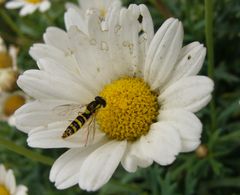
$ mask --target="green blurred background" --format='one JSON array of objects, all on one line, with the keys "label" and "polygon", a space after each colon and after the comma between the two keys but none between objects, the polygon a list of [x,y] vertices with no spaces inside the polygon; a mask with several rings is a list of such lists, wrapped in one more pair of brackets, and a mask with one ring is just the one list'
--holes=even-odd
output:
[{"label": "green blurred background", "polygon": [[[195,194],[206,195],[235,195],[240,194],[240,110],[239,102],[240,96],[240,0],[215,0],[213,3],[213,16],[214,24],[213,28],[214,40],[214,68],[215,93],[214,98],[216,106],[216,127],[212,128],[211,114],[209,106],[197,114],[200,118],[203,124],[202,143],[201,148],[196,152],[188,153],[179,155],[176,160],[172,165],[164,167],[155,164],[150,167],[145,169],[141,169],[134,173],[126,173],[120,165],[108,184],[104,186],[101,190],[90,194],[138,194],[145,195],[149,194],[158,195],[191,195]],[[8,44],[12,44],[17,45],[20,49],[18,60],[18,64],[19,68],[24,70],[32,68],[36,68],[36,64],[28,54],[29,48],[33,43],[42,42],[42,35],[48,26],[56,26],[64,29],[63,15],[65,10],[64,5],[67,0],[52,0],[52,8],[45,13],[35,12],[34,14],[24,17],[20,17],[17,10],[5,10],[4,5],[0,5],[0,34]],[[164,20],[171,16],[179,18],[183,23],[185,33],[184,40],[184,44],[194,41],[198,41],[205,44],[205,18],[204,20],[205,9],[203,0],[148,0],[139,0],[135,1],[127,0],[122,0],[123,4],[127,6],[132,3],[140,4],[145,3],[151,11],[156,31]],[[7,167],[13,169],[17,178],[17,183],[28,186],[30,195],[61,195],[65,194],[72,195],[89,193],[79,190],[78,186],[62,191],[57,190],[48,178],[50,169],[50,166],[31,160],[8,150],[0,145],[0,163],[4,163]],[[12,140],[17,144],[27,148],[26,141],[27,136],[4,122],[0,122],[0,136],[8,140]],[[49,150],[31,149],[33,151],[56,158],[65,151],[60,149]],[[19,27],[16,31],[6,19],[9,18]],[[207,75],[207,61],[205,61],[201,74]]]}]

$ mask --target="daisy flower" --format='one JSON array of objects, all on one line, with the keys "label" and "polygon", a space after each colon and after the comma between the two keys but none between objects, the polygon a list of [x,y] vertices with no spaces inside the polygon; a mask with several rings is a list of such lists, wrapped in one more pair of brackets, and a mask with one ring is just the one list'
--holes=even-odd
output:
[{"label": "daisy flower", "polygon": [[10,46],[8,50],[6,46],[4,43],[2,38],[0,36],[0,120],[3,121],[8,121],[9,125],[14,125],[14,120],[13,113],[25,103],[26,103],[26,100],[29,101],[29,97],[21,91],[18,91],[12,92],[16,87],[16,81],[20,73],[17,67],[17,55],[18,49],[13,46]]},{"label": "daisy flower", "polygon": [[3,39],[0,36],[0,93],[3,91],[9,91],[13,90],[16,86],[16,81],[18,76],[17,63],[17,54],[18,50],[16,47],[12,46],[9,47],[9,50],[4,43]]},{"label": "daisy flower", "polygon": [[73,9],[65,14],[65,21],[70,27],[72,23],[73,24],[79,26],[81,30],[85,33],[87,33],[87,16],[93,13],[97,14],[100,20],[104,21],[108,13],[111,8],[116,6],[121,7],[121,1],[119,0],[78,0],[79,6],[76,5],[72,3],[66,3],[66,7],[68,10]]},{"label": "daisy flower", "polygon": [[44,12],[50,8],[51,2],[50,4],[49,0],[12,0],[6,3],[6,8],[11,9],[16,9],[21,8],[20,13],[21,16],[25,16],[26,15],[31,14],[38,9],[42,12]]},{"label": "daisy flower", "polygon": [[0,93],[0,120],[3,121],[8,121],[9,125],[14,126],[15,126],[15,120],[13,115],[15,111],[27,102],[31,101],[30,100],[30,99],[24,92],[20,91],[16,91],[11,93],[5,92]]},{"label": "daisy flower", "polygon": [[[102,29],[102,21],[96,12],[88,16],[88,34],[82,32],[80,27],[66,22],[67,32],[57,28],[48,28],[44,36],[44,44],[35,44],[30,50],[30,54],[37,62],[39,70],[27,70],[18,80],[18,85],[29,95],[35,98],[34,102],[26,104],[15,112],[17,128],[28,134],[28,145],[32,147],[49,148],[66,148],[70,149],[57,159],[53,165],[50,174],[50,179],[58,189],[64,189],[77,184],[83,189],[90,191],[98,190],[102,186],[107,183],[120,163],[127,172],[134,172],[140,167],[149,167],[154,161],[160,165],[168,165],[172,163],[180,152],[187,152],[195,150],[200,143],[202,124],[194,113],[207,105],[211,98],[214,83],[208,77],[196,75],[201,68],[205,57],[206,50],[201,43],[194,42],[182,47],[183,37],[183,29],[182,24],[179,20],[171,18],[165,21],[158,31],[154,34],[152,19],[146,5],[130,5],[128,9],[116,6],[109,10],[104,29]],[[93,112],[90,119],[77,131],[78,127],[82,125],[81,120],[89,116],[89,110],[98,106],[97,111]],[[78,132],[66,138],[63,136],[66,129]],[[71,15],[72,8],[66,13]]]},{"label": "daisy flower", "polygon": [[27,191],[28,191],[27,187],[23,185],[16,186],[16,181],[12,170],[6,170],[4,166],[0,164],[0,194],[3,195],[27,195]]}]

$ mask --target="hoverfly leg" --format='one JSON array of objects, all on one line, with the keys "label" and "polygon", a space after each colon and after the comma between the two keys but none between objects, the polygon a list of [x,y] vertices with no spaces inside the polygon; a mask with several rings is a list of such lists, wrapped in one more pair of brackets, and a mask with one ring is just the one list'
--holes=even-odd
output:
[{"label": "hoverfly leg", "polygon": [[84,113],[85,112],[78,112],[78,115],[80,115]]}]

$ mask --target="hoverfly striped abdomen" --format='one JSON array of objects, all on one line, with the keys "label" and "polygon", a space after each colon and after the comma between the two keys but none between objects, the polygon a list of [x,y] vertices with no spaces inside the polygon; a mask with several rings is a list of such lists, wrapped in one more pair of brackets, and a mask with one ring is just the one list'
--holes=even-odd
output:
[{"label": "hoverfly striped abdomen", "polygon": [[79,114],[71,123],[64,132],[62,136],[62,138],[66,138],[72,135],[78,131],[78,130],[82,128],[82,127],[88,120],[99,108],[104,107],[106,106],[106,102],[102,97],[98,96],[96,96],[94,101],[90,102],[86,107],[85,111],[84,112]]}]

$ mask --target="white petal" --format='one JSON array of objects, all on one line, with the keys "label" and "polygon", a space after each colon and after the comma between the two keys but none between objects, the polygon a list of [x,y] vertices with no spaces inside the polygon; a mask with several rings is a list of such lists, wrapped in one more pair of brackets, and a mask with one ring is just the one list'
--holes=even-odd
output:
[{"label": "white petal", "polygon": [[201,143],[201,142],[200,138],[199,140],[182,140],[182,151],[180,152],[189,152],[193,151],[198,148],[198,147]]},{"label": "white petal", "polygon": [[49,1],[45,1],[41,3],[39,7],[39,10],[42,12],[44,12],[50,8],[51,4]]},{"label": "white petal", "polygon": [[32,14],[37,8],[37,6],[35,5],[28,4],[26,5],[20,10],[20,14],[21,16],[25,16],[29,14]]},{"label": "white petal", "polygon": [[170,123],[166,122],[157,122],[159,123],[154,123],[151,127],[149,133],[145,136],[141,136],[140,141],[144,143],[142,143],[143,149],[146,155],[147,155],[156,162],[161,165],[168,165],[172,163],[175,159],[177,154],[180,152],[181,148],[181,142],[180,137],[178,132]]},{"label": "white petal", "polygon": [[[84,148],[81,148],[77,149],[71,149],[66,152],[57,159],[54,163],[51,169],[50,174],[50,181],[52,182],[56,182],[57,178],[59,180],[58,185],[56,183],[56,187],[59,189],[60,182],[61,178],[57,177],[59,174],[63,175],[62,171],[63,172],[65,172],[69,174],[69,175],[64,176],[63,180],[64,179],[68,180],[66,183],[70,184],[67,186],[70,187],[78,183],[79,172],[83,159],[85,159],[87,154],[85,153],[84,152],[84,151],[88,151],[88,149],[84,150]],[[85,154],[80,154],[83,153]]]},{"label": "white petal", "polygon": [[6,8],[10,9],[14,9],[22,7],[24,4],[24,2],[20,1],[11,1],[6,3]]},{"label": "white petal", "polygon": [[[123,42],[119,44],[124,46],[128,42],[133,45],[129,47],[131,52],[130,53],[131,55],[129,59],[132,61],[128,61],[132,67],[132,71],[134,71],[134,75],[141,77],[142,77],[143,73],[143,67],[145,63],[146,54],[150,44],[154,35],[154,32],[152,19],[147,7],[146,6],[142,4],[138,6],[134,4],[131,4],[128,9],[125,15],[126,15],[127,19],[131,17],[128,15],[133,15],[132,19],[129,24],[132,28],[133,29],[131,29],[127,27],[124,29],[126,32],[123,31],[122,35],[125,35],[124,40],[119,40]],[[120,19],[124,21],[124,14],[122,14]],[[141,21],[137,20],[141,17]],[[129,34],[128,37],[124,34]],[[122,48],[124,49],[128,49],[127,46],[126,48]]]},{"label": "white petal", "polygon": [[98,69],[98,74],[96,78],[94,79],[102,80],[105,76],[109,80],[106,82],[114,80],[118,77],[119,77],[119,73],[112,68],[115,66],[116,60],[114,62],[113,59],[109,56],[110,54],[109,53],[110,45],[115,43],[110,42],[108,38],[108,31],[103,31],[101,27],[101,21],[98,16],[99,15],[93,14],[88,18],[88,29],[90,42],[94,41],[94,45],[93,43],[90,49],[91,49],[91,53],[94,57],[94,62],[93,60],[92,64],[95,64],[96,68],[94,69]]},{"label": "white petal", "polygon": [[[66,57],[61,56],[63,57],[55,59],[51,58],[47,58],[49,57],[42,58],[37,61],[38,67],[42,70],[46,71],[50,74],[54,73],[57,77],[66,79],[67,80],[76,83],[80,84],[83,88],[88,90],[92,95],[91,100],[88,101],[90,101],[95,97],[97,93],[100,88],[98,88],[99,86],[94,82],[90,82],[94,79],[89,79],[89,74],[86,73],[86,71],[80,71],[79,66],[76,62],[76,60],[73,61],[70,56]],[[64,58],[62,61],[60,59]]]},{"label": "white petal", "polygon": [[16,183],[15,178],[13,174],[13,171],[12,170],[8,170],[6,176],[6,182],[5,184],[7,188],[10,192],[10,194],[13,194],[15,192],[16,188]]},{"label": "white petal", "polygon": [[77,73],[79,72],[75,69],[75,65],[69,64],[66,66],[67,65],[62,63],[64,62],[59,62],[58,58],[57,60],[50,58],[42,58],[37,61],[38,66],[40,69],[45,71],[51,74],[54,73],[54,75],[58,76],[71,81],[78,83],[78,82],[82,83],[82,79],[80,78],[80,74],[76,74],[77,71]]},{"label": "white petal", "polygon": [[138,77],[143,77],[143,71],[145,63],[147,52],[150,44],[154,36],[153,22],[150,14],[148,9],[145,5],[141,4],[143,5],[139,5],[140,13],[139,17],[140,16],[142,16],[142,21],[141,25],[142,29],[140,30],[138,44],[139,42],[139,52],[138,59],[139,57],[138,64],[136,67],[136,70],[135,75]]},{"label": "white petal", "polygon": [[[88,79],[88,81],[93,83],[96,87],[95,88],[99,90],[103,88],[106,84],[110,82],[113,77],[110,73],[112,73],[111,65],[107,60],[107,54],[103,54],[104,51],[100,51],[100,49],[90,44],[92,44],[92,40],[88,40],[90,39],[80,31],[78,29],[76,26],[72,26],[68,32],[68,35],[71,43],[71,47],[72,47],[74,51],[74,55],[77,62],[83,75],[87,75]],[[81,45],[81,47],[78,46]]]},{"label": "white petal", "polygon": [[187,152],[195,150],[199,143],[200,143],[200,139],[202,130],[202,125],[199,119],[192,113],[188,111],[180,109],[172,109],[168,110],[164,110],[160,111],[158,118],[159,121],[166,121],[171,122],[171,125],[175,127],[178,131],[180,135],[182,143],[182,152]]},{"label": "white petal", "polygon": [[71,26],[77,26],[79,30],[81,30],[83,33],[88,34],[87,25],[86,21],[83,17],[81,13],[80,13],[74,9],[73,8],[69,8],[65,14],[64,17],[66,29],[69,30]]},{"label": "white petal", "polygon": [[82,146],[78,143],[72,142],[67,139],[64,139],[61,137],[66,128],[69,124],[71,122],[66,121],[64,122],[58,122],[44,126],[34,129],[29,132],[27,141],[29,146],[33,147],[44,148],[65,148],[80,147]]},{"label": "white petal", "polygon": [[142,24],[142,28],[144,32],[145,34],[146,32],[146,34],[145,38],[147,39],[145,48],[147,52],[149,47],[149,46],[154,36],[154,30],[153,25],[154,27],[153,23],[150,13],[147,7],[143,4],[141,4],[140,6],[139,4],[141,14],[143,18]]},{"label": "white petal", "polygon": [[118,165],[125,151],[127,143],[126,141],[116,142],[118,141],[110,141],[110,142],[100,147],[92,153],[89,156],[84,162],[82,166],[80,171],[79,186],[83,189],[87,190],[88,191],[94,191],[98,189],[108,182]]},{"label": "white petal", "polygon": [[66,10],[73,9],[78,12],[83,16],[84,16],[83,11],[77,4],[67,2],[66,4],[65,2],[65,6]]},{"label": "white petal", "polygon": [[95,1],[93,0],[92,1],[86,0],[79,0],[79,4],[82,9],[86,11],[88,9],[92,8],[93,5],[94,7]]},{"label": "white petal", "polygon": [[16,125],[16,121],[14,116],[13,115],[9,117],[8,120],[8,124],[13,127],[17,126]]},{"label": "white petal", "polygon": [[176,62],[175,67],[171,74],[171,77],[168,83],[161,89],[162,91],[168,87],[170,85],[180,79],[184,77],[196,75],[200,70],[203,64],[205,58],[206,52],[206,48],[201,44],[197,42],[194,42],[182,48],[178,58],[177,64]]},{"label": "white petal", "polygon": [[82,10],[87,11],[87,9],[95,9],[99,10],[100,9],[107,10],[108,7],[112,6],[112,4],[117,4],[119,7],[121,4],[120,0],[90,0],[92,1],[86,0],[79,0],[79,4],[82,9]]},{"label": "white petal", "polygon": [[162,109],[181,108],[183,108],[190,111],[195,112],[199,111],[202,108],[207,105],[211,98],[211,93],[213,90],[214,85],[212,81],[212,80],[207,77],[203,76],[191,76],[179,80],[175,83],[169,86],[164,92],[160,94],[158,98],[159,104],[160,104]]},{"label": "white petal", "polygon": [[[109,37],[110,42],[115,43],[109,45],[110,56],[111,56],[114,62],[115,59],[114,69],[122,75],[127,75],[132,76],[142,69],[142,65],[145,59],[145,51],[152,37],[152,30],[151,21],[147,26],[146,22],[152,19],[143,5],[140,6],[132,5],[127,9],[120,9],[117,7],[112,8],[114,9],[109,10],[109,16],[107,21],[108,25]],[[138,20],[140,16],[144,17],[141,24]]]},{"label": "white petal", "polygon": [[63,113],[58,113],[53,110],[58,106],[61,105],[71,104],[71,102],[61,101],[55,101],[53,102],[49,101],[45,101],[35,100],[35,101],[27,103],[17,110],[14,115],[15,120],[15,124],[16,124],[18,129],[24,131],[22,132],[28,133],[30,130],[40,126],[44,126],[54,122],[65,120],[73,120],[77,115],[77,113],[72,113],[71,114],[69,110],[65,110],[67,111]]},{"label": "white petal", "polygon": [[119,0],[91,0],[93,1],[85,0],[80,0],[79,2],[80,6],[82,9],[82,10],[86,12],[88,9],[103,10],[107,11],[108,9],[113,7],[114,6],[118,6],[118,8],[121,4],[121,1]]},{"label": "white petal", "polygon": [[64,52],[58,49],[57,48],[50,45],[42,44],[34,44],[30,49],[29,54],[30,52],[30,54],[33,58],[33,59],[37,61],[38,60],[42,58],[46,58],[50,57],[48,58],[58,59],[62,56],[64,56]]},{"label": "white petal", "polygon": [[6,175],[7,173],[5,168],[1,163],[0,166],[0,183],[5,183]]},{"label": "white petal", "polygon": [[120,34],[119,39],[119,46],[121,46],[122,54],[122,56],[119,56],[125,58],[128,69],[126,70],[131,77],[130,73],[134,74],[135,70],[135,66],[139,65],[138,59],[139,61],[139,55],[138,50],[139,52],[138,34],[140,30],[140,25],[138,21],[139,15],[141,14],[138,10],[139,14],[134,14],[139,7],[136,6],[134,9],[130,7],[127,9],[121,9],[120,14],[119,20],[119,24],[121,27],[119,34]]},{"label": "white petal", "polygon": [[65,55],[72,52],[70,47],[69,44],[69,40],[66,32],[56,27],[48,27],[46,31],[43,36],[45,43],[47,44],[55,47],[62,51],[64,51]]},{"label": "white petal", "polygon": [[15,195],[27,195],[27,191],[28,191],[27,187],[23,185],[18,185],[20,186],[17,186],[16,190]]},{"label": "white petal", "polygon": [[[97,129],[95,129],[95,133],[96,134],[92,135],[93,132],[89,132],[90,130],[87,125],[86,125],[73,135],[67,138],[63,139],[62,136],[63,133],[67,127],[71,122],[67,121],[63,121],[61,122],[57,122],[48,124],[48,125],[37,128],[30,131],[28,137],[27,141],[29,146],[33,147],[46,148],[77,148],[81,147],[86,146],[86,144],[90,145],[95,143],[102,139],[105,136],[102,132]],[[90,136],[89,133],[91,133],[92,134]]]},{"label": "white petal", "polygon": [[128,67],[129,65],[127,62],[127,57],[124,57],[122,46],[122,41],[120,40],[122,32],[122,27],[119,23],[120,8],[116,7],[115,7],[111,10],[109,10],[109,19],[109,41],[115,44],[109,44],[110,57],[116,62],[112,65],[114,66],[114,70],[120,74],[118,75],[127,75],[129,71]]},{"label": "white petal", "polygon": [[149,166],[153,163],[153,160],[151,159],[146,155],[144,153],[141,149],[145,146],[141,146],[142,142],[139,141],[139,140],[132,143],[128,143],[128,145],[125,153],[122,159],[121,163],[125,170],[126,170],[129,172],[135,172],[139,166],[145,168]]},{"label": "white petal", "polygon": [[13,70],[18,71],[19,71],[17,65],[17,57],[19,50],[18,48],[12,45],[10,45],[9,49],[9,53],[12,59],[12,62]]},{"label": "white petal", "polygon": [[175,19],[170,18],[164,23],[155,35],[149,47],[148,54],[147,52],[146,62],[144,70],[144,78],[150,85],[153,90],[160,88],[166,83],[177,59],[182,45],[183,37],[183,30],[181,22]]},{"label": "white petal", "polygon": [[0,51],[2,52],[6,52],[7,50],[6,46],[3,39],[0,37]]},{"label": "white petal", "polygon": [[66,152],[57,159],[54,163],[50,172],[50,180],[55,183],[56,187],[59,189],[64,189],[72,186],[78,183],[80,172],[81,167],[84,161],[87,157],[90,154],[95,150],[102,144],[105,142],[100,142],[96,144],[88,147],[87,147],[75,149],[71,149]]},{"label": "white petal", "polygon": [[25,71],[23,75],[19,77],[17,82],[20,87],[29,95],[35,98],[36,99],[49,99],[75,101],[76,103],[83,104],[88,104],[90,100],[92,100],[94,96],[93,95],[89,90],[82,86],[81,85],[80,83],[72,82],[61,77],[54,76],[49,73],[43,71],[37,70],[27,70],[29,71]]},{"label": "white petal", "polygon": [[95,82],[89,82],[93,80],[89,75],[89,71],[84,70],[84,68],[88,70],[87,67],[88,64],[85,63],[86,60],[80,64],[86,65],[83,67],[81,67],[76,60],[74,52],[70,54],[63,51],[54,47],[50,45],[42,44],[34,44],[34,46],[30,48],[30,54],[37,62],[38,60],[38,67],[42,70],[44,70],[52,74],[52,72],[60,73],[61,76],[63,76],[61,72],[65,72],[65,74],[64,78],[67,77],[72,77],[77,83],[81,83],[83,85],[88,89],[95,92],[96,93],[99,89]]}]

